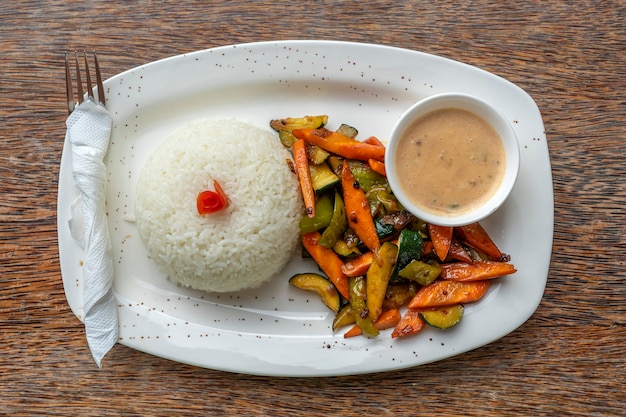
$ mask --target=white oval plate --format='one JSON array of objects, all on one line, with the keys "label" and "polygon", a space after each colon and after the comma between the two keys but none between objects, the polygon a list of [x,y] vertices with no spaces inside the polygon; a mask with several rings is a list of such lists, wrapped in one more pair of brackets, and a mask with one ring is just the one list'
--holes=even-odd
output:
[{"label": "white oval plate", "polygon": [[[538,108],[530,96],[512,83],[475,67],[424,53],[376,45],[326,41],[281,41],[226,46],[173,57],[135,68],[115,76],[105,82],[114,124],[110,149],[105,161],[108,169],[107,209],[115,269],[114,287],[118,301],[121,344],[165,358],[202,367],[251,374],[290,376],[320,376],[354,374],[400,369],[436,361],[483,346],[512,332],[531,316],[541,300],[547,279],[553,234],[553,197],[551,171],[543,123]],[[482,223],[505,253],[509,253],[519,272],[496,281],[482,301],[467,306],[463,322],[448,331],[428,329],[408,339],[391,339],[389,329],[373,340],[362,337],[347,339],[331,330],[332,315],[316,296],[289,286],[288,277],[297,272],[318,270],[311,262],[303,262],[297,252],[286,269],[260,289],[224,295],[210,294],[181,288],[168,281],[148,258],[132,221],[136,178],[151,150],[174,130],[198,118],[238,118],[268,128],[270,119],[315,114],[328,114],[330,128],[346,123],[358,128],[362,137],[374,135],[385,141],[398,117],[411,105],[428,95],[454,91],[477,95],[501,110],[513,124],[520,141],[521,165],[519,179],[508,201],[493,215]],[[58,226],[61,269],[67,298],[73,312],[82,320],[81,251],[69,234],[70,205],[77,194],[72,182],[69,151],[66,143],[61,163],[58,202]]]}]

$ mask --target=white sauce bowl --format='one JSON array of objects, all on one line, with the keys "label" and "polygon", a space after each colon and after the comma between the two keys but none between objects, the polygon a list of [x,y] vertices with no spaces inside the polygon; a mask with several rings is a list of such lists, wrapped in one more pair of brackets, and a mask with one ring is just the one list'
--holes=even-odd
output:
[{"label": "white sauce bowl", "polygon": [[[511,125],[499,111],[484,101],[469,95],[457,93],[445,93],[428,97],[415,104],[402,115],[392,131],[387,147],[385,157],[385,162],[388,180],[393,192],[404,208],[419,218],[429,223],[444,226],[458,226],[470,224],[481,220],[487,217],[497,210],[507,198],[514,186],[519,172],[520,158],[519,146],[516,134]],[[395,169],[398,143],[407,130],[420,118],[434,111],[453,108],[471,112],[485,121],[497,132],[503,144],[506,163],[504,175],[498,188],[483,204],[458,214],[439,214],[428,211],[412,203],[410,198],[405,194],[400,186],[398,174]]]}]

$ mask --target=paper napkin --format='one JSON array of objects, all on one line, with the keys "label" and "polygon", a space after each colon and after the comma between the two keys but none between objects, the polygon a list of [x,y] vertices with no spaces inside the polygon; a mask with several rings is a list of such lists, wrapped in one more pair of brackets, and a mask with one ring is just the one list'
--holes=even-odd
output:
[{"label": "paper napkin", "polygon": [[103,161],[109,145],[112,123],[112,118],[106,108],[87,100],[77,106],[66,121],[67,131],[66,135],[71,145],[73,180],[80,193],[72,207],[72,214],[69,226],[73,237],[84,250],[82,271],[83,277],[83,292],[84,322],[87,341],[95,362],[100,368],[102,359],[118,340],[118,322],[116,300],[112,290],[113,278],[113,265],[110,250],[110,240],[105,211],[106,177],[106,168]]}]

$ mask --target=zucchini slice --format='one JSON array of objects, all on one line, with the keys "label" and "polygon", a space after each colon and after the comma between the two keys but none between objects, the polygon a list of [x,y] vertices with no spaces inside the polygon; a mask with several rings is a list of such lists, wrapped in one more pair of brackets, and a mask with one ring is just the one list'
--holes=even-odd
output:
[{"label": "zucchini slice", "polygon": [[320,115],[318,116],[309,116],[293,118],[290,117],[282,119],[275,119],[270,121],[270,126],[279,133],[279,138],[284,147],[290,148],[297,139],[295,137],[292,133],[293,130],[298,129],[308,129],[306,128],[316,129],[322,127],[328,122],[328,115]]},{"label": "zucchini slice", "polygon": [[316,193],[320,194],[321,193],[336,186],[340,183],[340,179],[330,168],[325,162],[316,165],[312,164],[309,165],[309,170],[311,174],[311,178],[313,187]]},{"label": "zucchini slice", "polygon": [[397,232],[393,224],[383,223],[382,218],[375,218],[374,223],[378,237],[382,240],[388,238],[392,236]]},{"label": "zucchini slice", "polygon": [[366,279],[366,304],[369,314],[370,319],[374,322],[378,319],[383,310],[382,306],[384,301],[389,281],[393,272],[398,253],[398,248],[394,243],[388,242],[384,242],[378,251],[374,253],[374,259],[367,272]]},{"label": "zucchini slice", "polygon": [[347,243],[345,239],[340,239],[333,245],[333,249],[339,256],[347,257],[355,255],[357,256],[362,254],[358,247],[359,246],[352,245],[352,246]]},{"label": "zucchini slice", "polygon": [[311,116],[297,117],[295,118],[289,117],[282,119],[275,119],[270,121],[270,126],[275,130],[279,132],[282,131],[287,131],[291,132],[296,129],[316,129],[322,127],[328,122],[328,115],[320,115],[318,116]]},{"label": "zucchini slice", "polygon": [[358,130],[355,128],[347,124],[344,123],[339,126],[339,128],[335,131],[343,135],[354,139],[358,134]]},{"label": "zucchini slice", "polygon": [[403,229],[400,233],[398,240],[398,253],[395,265],[394,276],[411,263],[412,261],[420,259],[423,241],[420,232],[407,229]]},{"label": "zucchini slice", "polygon": [[405,276],[400,273],[402,271],[412,262],[420,259],[423,240],[419,231],[415,231],[408,229],[402,229],[398,238],[398,254],[392,275],[390,279],[392,283],[396,283],[406,281],[406,279],[412,279]]},{"label": "zucchini slice", "polygon": [[340,175],[340,174],[342,170],[342,165],[344,161],[344,159],[333,154],[332,154],[328,157],[327,161],[330,166],[331,169],[335,174]]},{"label": "zucchini slice", "polygon": [[440,329],[447,329],[457,324],[463,316],[464,312],[464,307],[460,304],[456,304],[456,305],[440,307],[433,310],[421,312],[420,315],[427,324]]},{"label": "zucchini slice", "polygon": [[330,154],[325,150],[315,145],[307,144],[306,148],[307,156],[311,164],[316,165],[323,163],[328,158]]},{"label": "zucchini slice", "polygon": [[283,146],[287,148],[291,148],[297,139],[293,134],[291,131],[279,131],[278,134],[279,134],[279,138]]},{"label": "zucchini slice", "polygon": [[354,324],[355,322],[354,312],[352,308],[351,304],[347,303],[339,310],[335,317],[333,321],[332,327],[333,331],[335,331],[343,327]]},{"label": "zucchini slice", "polygon": [[318,294],[325,305],[329,307],[333,312],[337,313],[339,310],[341,298],[335,286],[326,278],[320,274],[312,273],[301,273],[295,275],[290,278],[289,283],[294,286],[301,289],[314,292]]}]

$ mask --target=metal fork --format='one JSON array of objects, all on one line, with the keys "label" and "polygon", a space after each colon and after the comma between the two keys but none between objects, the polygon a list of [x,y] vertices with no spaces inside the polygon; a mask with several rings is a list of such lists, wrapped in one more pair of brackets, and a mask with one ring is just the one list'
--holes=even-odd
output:
[{"label": "metal fork", "polygon": [[[70,53],[66,50],[65,55],[66,89],[68,112],[71,114],[75,108],[77,103],[74,101],[74,97],[72,85],[72,79],[69,60]],[[95,64],[97,93],[97,100],[102,106],[106,106],[106,102],[103,84],[96,52],[94,50],[93,55]],[[77,87],[78,99],[78,104],[84,102],[85,96],[84,98],[83,86],[81,78],[79,61],[78,56],[78,52],[74,51],[74,56]],[[84,63],[87,86],[87,99],[94,101],[95,100],[94,91],[91,80],[87,55],[87,51],[83,51]]]}]

